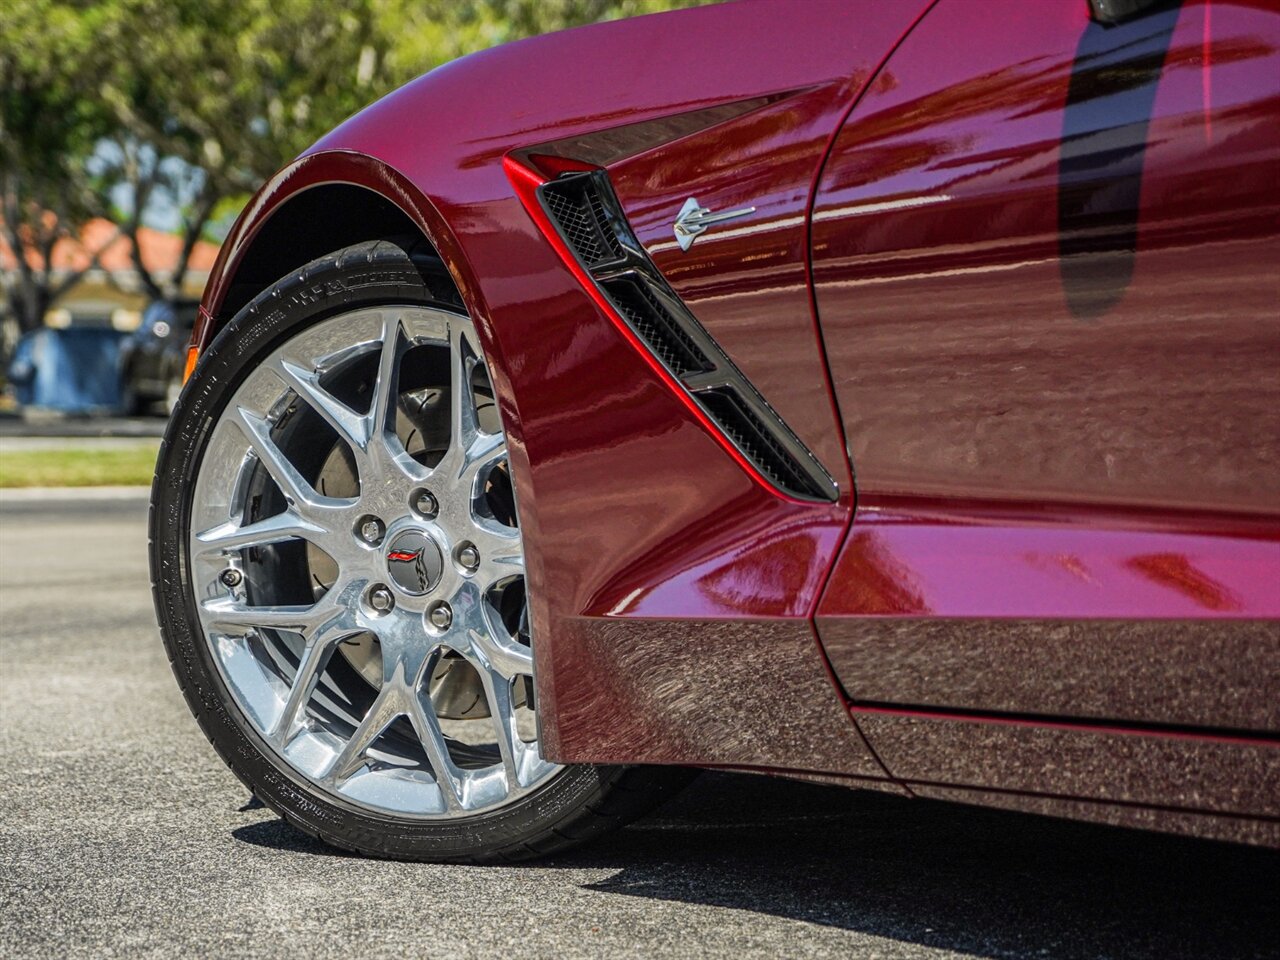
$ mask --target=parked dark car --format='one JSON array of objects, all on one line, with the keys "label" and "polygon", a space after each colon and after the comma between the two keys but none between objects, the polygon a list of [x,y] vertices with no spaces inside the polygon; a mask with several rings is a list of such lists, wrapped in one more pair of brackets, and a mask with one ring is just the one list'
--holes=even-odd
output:
[{"label": "parked dark car", "polygon": [[343,124],[262,188],[229,235],[205,291],[191,377],[177,403],[158,466],[151,519],[152,572],[161,631],[188,702],[219,753],[261,800],[299,828],[347,850],[405,859],[506,860],[553,852],[638,816],[680,782],[679,766],[740,770],[1280,846],[1280,191],[1280,8],[1273,0],[819,3],[764,0],[645,17],[517,42],[436,69]]},{"label": "parked dark car", "polygon": [[126,414],[135,415],[157,410],[168,414],[181,388],[186,349],[197,314],[198,302],[193,300],[154,301],[145,308],[140,326],[122,343],[120,358],[121,382],[121,408]]}]

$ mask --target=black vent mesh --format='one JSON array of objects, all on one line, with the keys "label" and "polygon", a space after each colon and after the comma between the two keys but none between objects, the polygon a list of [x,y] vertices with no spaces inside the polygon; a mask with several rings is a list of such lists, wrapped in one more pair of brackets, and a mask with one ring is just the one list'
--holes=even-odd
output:
[{"label": "black vent mesh", "polygon": [[[603,171],[569,174],[542,185],[538,192],[561,236],[642,341],[680,379],[721,369],[731,377],[742,377],[713,344],[704,350],[697,322],[649,259],[644,257]],[[828,490],[806,469],[811,465],[778,439],[780,434],[789,434],[786,425],[770,412],[763,417],[743,395],[755,396],[748,382],[730,379],[728,385],[692,392],[702,407],[761,474],[777,487],[800,497],[830,500],[834,498],[834,482]],[[618,230],[627,243],[625,251]]]},{"label": "black vent mesh", "polygon": [[609,253],[616,258],[622,256],[622,250],[616,235],[605,214],[604,204],[597,187],[588,180],[584,180],[585,186],[585,195],[593,219],[599,227]]},{"label": "black vent mesh", "polygon": [[548,209],[563,236],[584,264],[590,266],[620,258],[622,254],[621,247],[613,230],[605,216],[603,202],[589,176],[576,175],[547,183],[541,190]]},{"label": "black vent mesh", "polygon": [[672,371],[681,376],[711,370],[713,365],[680,325],[645,286],[629,279],[601,282],[602,286],[633,328],[655,354],[660,357]]},{"label": "black vent mesh", "polygon": [[823,494],[791,455],[775,439],[759,418],[742,400],[733,388],[715,388],[694,394],[704,408],[754,465],[776,485],[785,490],[807,496],[822,496]]}]

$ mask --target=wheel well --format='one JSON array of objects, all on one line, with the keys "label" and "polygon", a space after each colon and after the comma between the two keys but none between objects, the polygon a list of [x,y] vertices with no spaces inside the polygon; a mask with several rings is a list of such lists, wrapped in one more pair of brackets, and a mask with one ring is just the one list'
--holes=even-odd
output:
[{"label": "wheel well", "polygon": [[291,271],[340,248],[364,241],[377,239],[398,240],[409,237],[416,245],[423,237],[421,229],[403,210],[376,192],[353,184],[324,184],[304,190],[277,208],[255,236],[235,269],[216,319],[219,328],[261,292]]}]

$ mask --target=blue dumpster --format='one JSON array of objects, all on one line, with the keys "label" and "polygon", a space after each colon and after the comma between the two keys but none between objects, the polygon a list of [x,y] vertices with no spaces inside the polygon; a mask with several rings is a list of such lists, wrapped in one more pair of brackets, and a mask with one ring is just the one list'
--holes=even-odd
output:
[{"label": "blue dumpster", "polygon": [[109,328],[86,327],[59,330],[43,329],[26,334],[18,342],[8,372],[9,380],[15,386],[18,402],[24,406],[42,408],[69,413],[109,413],[117,410],[121,400],[119,361],[120,345],[126,334]]}]

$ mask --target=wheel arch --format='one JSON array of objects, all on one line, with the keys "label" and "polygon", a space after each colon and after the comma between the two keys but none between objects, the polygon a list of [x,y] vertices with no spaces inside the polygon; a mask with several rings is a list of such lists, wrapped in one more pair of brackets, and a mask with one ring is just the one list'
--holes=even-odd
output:
[{"label": "wheel arch", "polygon": [[377,159],[345,150],[305,155],[272,178],[248,204],[223,245],[203,297],[191,344],[201,351],[236,313],[280,278],[319,257],[346,246],[370,240],[425,240],[446,266],[468,309],[477,310],[470,293],[475,291],[455,237],[430,200],[402,175]]}]

